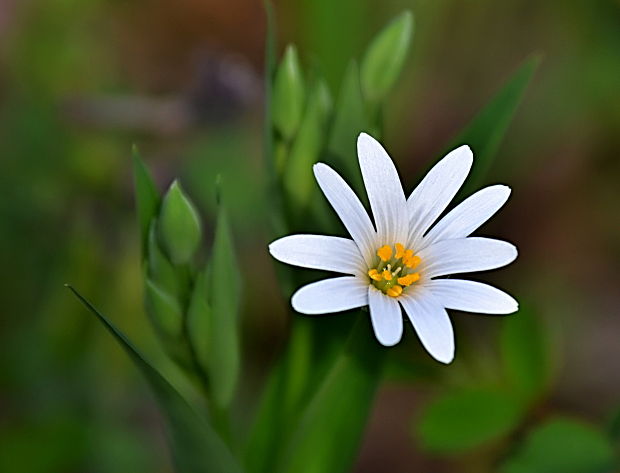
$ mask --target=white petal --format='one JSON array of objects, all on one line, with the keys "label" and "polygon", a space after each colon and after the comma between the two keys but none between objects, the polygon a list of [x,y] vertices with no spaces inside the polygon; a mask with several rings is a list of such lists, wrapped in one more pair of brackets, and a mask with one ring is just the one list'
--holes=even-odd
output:
[{"label": "white petal", "polygon": [[518,311],[518,302],[508,294],[496,288],[489,285],[473,281],[453,279],[438,279],[436,280],[428,281],[425,285],[443,306],[450,309],[479,313],[492,314],[508,314]]},{"label": "white petal", "polygon": [[273,257],[284,263],[302,267],[331,271],[355,275],[360,275],[365,273],[364,261],[355,242],[349,239],[331,236],[302,234],[283,237],[269,244],[269,250]]},{"label": "white petal", "polygon": [[489,270],[504,266],[515,260],[517,256],[517,250],[515,246],[507,242],[499,240],[479,237],[471,237],[460,239],[439,241],[421,250],[418,255],[422,260],[420,270],[425,278],[431,278],[444,275]]},{"label": "white petal", "polygon": [[484,188],[473,194],[452,210],[433,227],[424,238],[424,246],[443,239],[449,239],[464,238],[468,236],[483,224],[501,208],[507,200],[511,191],[509,187],[502,185],[495,185]]},{"label": "white petal", "polygon": [[292,296],[291,303],[294,309],[300,313],[309,314],[318,314],[338,312],[356,308],[368,305],[368,285],[359,278],[350,276],[345,277],[331,278],[312,283],[302,287]]},{"label": "white petal", "polygon": [[402,336],[403,330],[403,322],[401,309],[396,299],[389,297],[379,290],[369,285],[368,288],[368,299],[372,324],[376,338],[383,346],[392,346],[399,342]]},{"label": "white petal", "polygon": [[325,196],[336,212],[358,247],[368,266],[372,266],[376,249],[376,236],[374,228],[366,210],[356,195],[339,174],[325,164],[319,163],[314,165],[313,170],[318,183]]},{"label": "white petal", "polygon": [[462,185],[470,170],[473,162],[473,155],[471,150],[468,146],[464,145],[449,153],[432,168],[407,199],[408,214],[410,225],[409,246],[416,248],[420,246],[420,239],[432,224],[446,208]]},{"label": "white petal", "polygon": [[453,360],[455,351],[454,336],[452,325],[446,310],[437,302],[430,292],[418,287],[412,294],[406,294],[399,297],[399,301],[403,306],[422,344],[432,357],[441,362],[448,364]]},{"label": "white petal", "polygon": [[397,242],[405,244],[408,236],[408,220],[406,208],[406,200],[397,171],[390,157],[377,140],[362,132],[357,139],[357,149],[360,166],[381,245],[386,244],[392,245]]}]

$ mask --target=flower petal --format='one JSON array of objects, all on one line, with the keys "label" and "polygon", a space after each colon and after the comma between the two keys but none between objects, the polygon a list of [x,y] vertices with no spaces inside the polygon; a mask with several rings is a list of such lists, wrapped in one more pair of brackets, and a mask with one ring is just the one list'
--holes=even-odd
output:
[{"label": "flower petal", "polygon": [[471,150],[468,146],[464,145],[449,153],[430,170],[419,185],[413,191],[407,200],[408,217],[410,222],[409,247],[419,248],[421,238],[432,224],[446,208],[462,185],[470,170],[473,162],[473,155]]},{"label": "flower petal", "polygon": [[416,288],[415,293],[402,295],[399,299],[407,314],[422,344],[432,357],[441,362],[447,364],[453,360],[455,348],[453,328],[447,312],[432,295],[429,291],[424,290],[424,288]]},{"label": "flower petal", "polygon": [[372,324],[376,338],[383,346],[392,346],[399,342],[402,336],[403,330],[403,321],[401,309],[396,299],[390,297],[372,286],[368,286],[368,299]]},{"label": "flower petal", "polygon": [[392,245],[397,242],[405,244],[408,234],[408,220],[406,208],[406,200],[398,174],[393,162],[390,157],[378,141],[365,133],[361,133],[358,138],[357,143],[358,156],[361,170],[381,245],[387,244]]},{"label": "flower petal", "polygon": [[484,188],[473,194],[462,202],[438,222],[428,233],[424,238],[424,246],[439,240],[448,239],[464,238],[468,236],[483,224],[501,208],[507,200],[511,192],[509,186],[499,185],[495,185]]},{"label": "flower petal", "polygon": [[376,237],[375,230],[365,208],[353,191],[338,173],[325,164],[318,162],[313,168],[316,179],[325,196],[340,218],[349,233],[357,245],[368,266],[372,266],[376,243]]},{"label": "flower petal", "polygon": [[470,312],[490,314],[508,314],[518,311],[518,302],[512,297],[506,293],[496,288],[489,285],[473,281],[453,279],[439,279],[427,282],[425,285],[445,308]]},{"label": "flower petal", "polygon": [[296,266],[337,272],[355,275],[361,275],[365,273],[365,264],[357,246],[353,240],[331,236],[302,234],[287,236],[279,239],[269,244],[269,250],[272,256],[282,262]]},{"label": "flower petal", "polygon": [[359,278],[350,276],[345,277],[331,278],[312,283],[302,287],[292,296],[291,303],[294,309],[298,312],[306,314],[318,314],[338,312],[356,308],[368,305],[368,285]]},{"label": "flower petal", "polygon": [[425,278],[432,278],[444,275],[489,270],[504,266],[515,260],[517,256],[517,250],[515,246],[507,242],[495,239],[476,237],[471,237],[460,239],[439,241],[421,250],[418,254],[422,261],[420,271]]}]

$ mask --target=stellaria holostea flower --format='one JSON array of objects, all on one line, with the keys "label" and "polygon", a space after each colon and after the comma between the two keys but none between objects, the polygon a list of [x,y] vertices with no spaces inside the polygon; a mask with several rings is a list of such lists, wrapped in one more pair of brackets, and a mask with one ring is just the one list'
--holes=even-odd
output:
[{"label": "stellaria holostea flower", "polygon": [[468,236],[491,217],[508,199],[511,190],[505,185],[493,185],[478,191],[458,205],[433,226],[462,185],[473,163],[472,150],[467,146],[462,146],[451,152],[435,165],[407,199],[392,160],[380,144],[364,132],[358,138],[357,146],[359,162],[374,220],[374,226],[364,207],[353,191],[335,171],[324,163],[314,165],[314,174],[323,193],[342,221],[353,239],[331,236],[302,234],[283,237],[270,244],[269,251],[276,259],[292,265],[342,273],[348,276],[325,279],[302,287],[292,296],[292,306],[300,313],[315,314],[339,312],[368,305],[374,333],[381,344],[391,346],[399,342],[403,332],[402,306],[426,350],[439,362],[450,363],[454,356],[454,333],[446,309],[491,314],[505,314],[515,312],[519,304],[505,292],[483,283],[460,279],[445,279],[447,275],[494,269],[508,264],[516,258],[517,250],[514,245],[500,240]]}]

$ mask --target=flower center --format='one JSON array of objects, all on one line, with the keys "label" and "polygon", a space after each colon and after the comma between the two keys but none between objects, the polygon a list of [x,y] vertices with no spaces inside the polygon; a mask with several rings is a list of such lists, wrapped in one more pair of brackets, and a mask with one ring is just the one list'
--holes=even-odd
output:
[{"label": "flower center", "polygon": [[377,254],[379,261],[376,267],[369,269],[368,274],[372,283],[375,287],[391,297],[397,297],[401,295],[403,291],[403,287],[407,287],[417,282],[420,278],[420,274],[413,270],[420,264],[421,260],[418,256],[415,256],[413,250],[407,249],[400,243],[396,243],[393,247],[389,245],[385,245],[377,250]]}]

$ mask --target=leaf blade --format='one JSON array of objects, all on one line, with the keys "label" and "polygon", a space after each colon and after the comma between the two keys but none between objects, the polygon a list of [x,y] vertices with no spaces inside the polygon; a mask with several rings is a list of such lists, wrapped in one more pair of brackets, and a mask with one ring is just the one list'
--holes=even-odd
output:
[{"label": "leaf blade", "polygon": [[149,230],[152,219],[155,217],[160,204],[160,197],[153,180],[147,168],[141,158],[137,146],[133,144],[132,151],[133,170],[136,208],[141,237],[142,256],[145,257],[147,251]]},{"label": "leaf blade", "polygon": [[470,189],[478,186],[492,165],[495,155],[531,80],[541,61],[541,55],[532,55],[509,78],[467,126],[457,136],[453,141],[449,149],[453,149],[463,144],[469,145],[473,150],[475,158],[475,163],[469,178],[467,188]]},{"label": "leaf blade", "polygon": [[210,426],[204,417],[200,416],[178,392],[145,358],[132,344],[128,338],[72,286],[66,285],[78,299],[103,325],[125,351],[145,377],[149,383],[161,408],[167,419],[169,439],[178,473],[242,473],[241,469],[225,444]]}]

